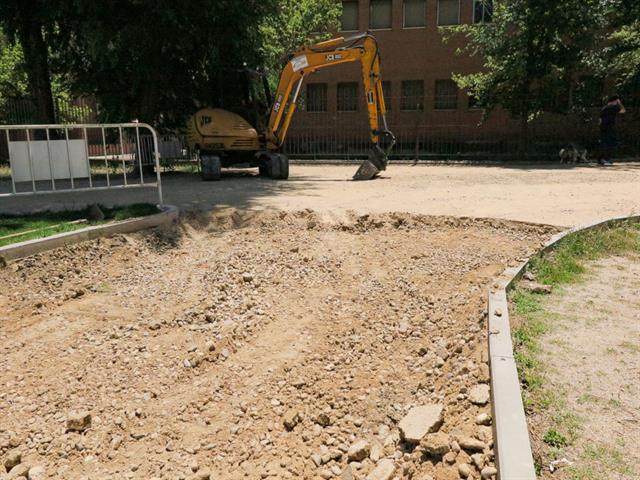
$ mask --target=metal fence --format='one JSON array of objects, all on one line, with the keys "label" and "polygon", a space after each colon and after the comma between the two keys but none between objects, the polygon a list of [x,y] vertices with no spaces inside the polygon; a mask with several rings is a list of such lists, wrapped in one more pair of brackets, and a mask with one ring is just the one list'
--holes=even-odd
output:
[{"label": "metal fence", "polygon": [[[422,109],[412,111],[393,109],[387,114],[388,126],[396,135],[397,143],[391,154],[392,159],[426,159],[513,160],[522,158],[520,126],[519,119],[511,117],[505,112],[497,111],[483,119],[483,110],[459,106],[455,109],[441,110],[422,105]],[[323,159],[360,158],[366,156],[371,144],[365,104],[359,104],[356,112],[333,111],[317,112],[304,112],[304,106],[297,112],[285,144],[285,151],[291,158],[312,159]],[[599,108],[593,108],[577,114],[546,114],[528,124],[528,140],[525,153],[528,160],[547,160],[557,159],[559,150],[571,143],[588,150],[591,157],[596,157],[599,149]],[[619,147],[616,154],[621,157],[640,157],[640,118],[632,111],[618,119]],[[394,107],[400,105],[402,98],[389,100]]]},{"label": "metal fence", "polygon": [[[74,123],[78,124],[87,123],[97,123],[97,105],[94,99],[83,97],[73,99],[63,98],[54,98],[54,114],[56,123]],[[0,124],[32,124],[37,123],[36,107],[30,98],[11,98],[5,100],[0,106]]]},{"label": "metal fence", "polygon": [[[399,109],[404,100],[400,97],[391,97],[386,100],[393,107],[387,115],[389,127],[396,135],[397,143],[391,154],[391,159],[455,159],[485,161],[490,160],[516,160],[522,158],[519,121],[500,111],[494,112],[483,120],[483,111],[466,105],[447,110],[436,110],[434,105],[421,104],[420,108],[412,111]],[[331,111],[317,112],[306,111],[303,98],[283,149],[293,159],[345,159],[366,157],[371,146],[366,108],[361,98],[356,111],[336,111],[336,105],[324,105]],[[598,126],[599,108],[592,108],[579,114],[556,115],[546,114],[529,124],[529,141],[525,153],[528,160],[555,160],[559,150],[572,142],[588,151],[591,158],[597,157],[599,135]],[[179,134],[157,136],[157,151],[154,145],[154,137],[142,130],[139,140],[126,132],[122,141],[123,148],[145,167],[154,165],[156,150],[160,158],[160,168],[170,172],[182,163],[196,163],[196,153],[190,149],[185,135]],[[620,157],[640,157],[640,120],[637,109],[629,108],[630,112],[620,118],[618,126],[619,147],[616,154]],[[72,102],[57,101],[56,111],[61,124],[75,118],[95,118],[96,108],[91,99],[79,99]],[[89,130],[88,137],[89,157],[101,156],[100,133]],[[13,118],[28,118],[30,109],[19,102],[13,102]],[[0,165],[8,159],[6,140],[0,136]],[[120,144],[106,139],[106,154],[117,155]]]},{"label": "metal fence", "polygon": [[0,196],[41,194],[64,191],[79,191],[144,187],[157,189],[159,204],[163,204],[160,165],[160,151],[157,133],[151,126],[141,123],[121,123],[117,124],[63,124],[41,125],[0,125],[0,163],[4,159],[9,168],[4,176],[0,174]]}]

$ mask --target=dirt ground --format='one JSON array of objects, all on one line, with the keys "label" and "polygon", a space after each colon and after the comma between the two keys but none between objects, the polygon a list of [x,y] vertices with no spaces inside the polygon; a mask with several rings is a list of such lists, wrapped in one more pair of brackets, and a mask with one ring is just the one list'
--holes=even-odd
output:
[{"label": "dirt ground", "polygon": [[[490,406],[482,397],[488,383],[485,306],[487,286],[503,269],[536,250],[556,229],[494,220],[470,220],[402,214],[352,215],[338,222],[324,222],[324,215],[302,211],[285,213],[236,213],[222,216],[192,215],[174,230],[104,239],[35,256],[0,270],[0,460],[22,459],[7,479],[31,467],[30,478],[83,479],[205,479],[314,478],[437,479],[479,478],[483,467],[491,479],[493,463]],[[429,433],[418,447],[400,440],[398,423],[414,406],[434,404],[445,408],[440,435]],[[92,415],[88,426],[83,415],[70,424],[68,420],[83,411]]]},{"label": "dirt ground", "polygon": [[[562,291],[552,295],[544,308],[554,320],[552,332],[541,338],[540,360],[545,367],[546,376],[545,383],[565,400],[561,410],[577,417],[578,433],[574,444],[561,454],[574,464],[551,475],[547,469],[542,478],[593,480],[630,480],[640,478],[640,260],[616,257],[592,264],[589,281],[564,287]],[[542,438],[549,423],[547,418],[560,412],[543,412],[531,420],[536,448],[542,448]]]},{"label": "dirt ground", "polygon": [[[606,218],[640,213],[640,165],[636,163],[617,164],[612,167],[543,165],[485,166],[403,165],[391,163],[380,179],[368,182],[352,182],[351,177],[357,169],[357,165],[291,165],[291,179],[285,182],[256,178],[254,171],[226,171],[221,182],[202,182],[198,175],[170,174],[163,176],[165,203],[187,208],[218,209],[222,208],[282,210],[293,211],[309,208],[330,218],[341,220],[352,210],[362,214],[404,211],[417,214],[506,219],[563,226],[575,226]],[[51,198],[47,196],[4,198],[0,201],[0,210],[13,211],[35,204],[41,208],[50,208]],[[65,205],[71,209],[85,196],[87,201],[107,204],[114,199],[111,192],[91,192],[86,194],[65,195]],[[125,202],[158,201],[153,189],[130,189],[118,193],[117,198]]]}]

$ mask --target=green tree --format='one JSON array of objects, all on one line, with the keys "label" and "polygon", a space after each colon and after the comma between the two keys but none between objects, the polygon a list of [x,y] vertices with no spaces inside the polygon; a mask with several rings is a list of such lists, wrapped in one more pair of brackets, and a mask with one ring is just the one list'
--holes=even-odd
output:
[{"label": "green tree", "polygon": [[598,34],[602,30],[599,0],[567,0],[560,2],[553,0],[494,0],[493,5],[493,21],[486,24],[457,26],[452,32],[466,36],[467,46],[461,51],[482,58],[483,70],[472,74],[455,74],[453,78],[461,88],[465,88],[486,110],[487,114],[500,105],[521,120],[520,142],[521,153],[525,155],[528,142],[528,123],[544,112],[564,111],[568,109],[570,84],[575,73],[583,68],[587,56],[592,50]]},{"label": "green tree", "polygon": [[606,0],[605,5],[610,25],[608,38],[603,53],[603,59],[600,63],[602,76],[608,76],[613,79],[620,93],[632,101],[627,103],[640,104],[640,3],[636,0]]},{"label": "green tree", "polygon": [[55,1],[36,0],[28,1],[20,0],[3,0],[0,4],[0,26],[14,46],[18,43],[21,48],[14,51],[14,55],[20,55],[19,51],[21,50],[23,67],[28,85],[29,93],[33,101],[35,108],[36,121],[42,123],[53,123],[55,118],[54,107],[51,86],[51,78],[46,37],[54,28],[57,11]]},{"label": "green tree", "polygon": [[89,0],[63,0],[60,17],[66,20],[59,23],[54,45],[54,63],[57,69],[69,72],[74,92],[96,96],[99,101],[101,120],[129,120],[134,118],[161,126],[172,127],[181,125],[187,116],[201,105],[223,105],[235,102],[240,95],[241,86],[232,72],[245,66],[256,69],[261,63],[260,49],[263,36],[258,27],[269,12],[274,10],[274,0],[249,0],[241,2],[230,0],[194,0],[187,2],[176,2],[172,0],[112,0],[104,2]]},{"label": "green tree", "polygon": [[283,61],[289,53],[293,52],[302,46],[325,39],[330,35],[326,32],[336,31],[339,26],[339,22],[342,11],[342,3],[334,0],[277,0],[277,7],[274,12],[265,18],[261,28],[264,39],[261,51],[264,57],[265,66],[268,70],[272,81],[277,80]]},{"label": "green tree", "polygon": [[4,105],[7,100],[11,98],[17,98],[27,96],[28,88],[28,83],[26,74],[23,68],[24,58],[20,44],[9,42],[8,38],[0,30],[0,105]]}]

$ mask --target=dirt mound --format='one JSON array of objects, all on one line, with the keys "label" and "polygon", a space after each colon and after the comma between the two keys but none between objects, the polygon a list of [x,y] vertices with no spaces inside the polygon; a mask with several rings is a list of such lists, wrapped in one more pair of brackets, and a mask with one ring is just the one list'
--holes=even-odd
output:
[{"label": "dirt mound", "polygon": [[[22,455],[20,465],[43,466],[51,478],[209,478],[224,479],[247,478],[363,478],[374,470],[379,477],[458,479],[460,472],[476,476],[493,463],[489,405],[485,398],[488,379],[485,326],[486,287],[503,268],[536,249],[553,229],[499,221],[426,217],[403,214],[352,216],[341,222],[329,222],[312,211],[263,213],[234,211],[218,216],[191,214],[172,232],[116,237],[46,253],[0,269],[0,326],[0,458],[18,450]],[[414,407],[432,405],[443,414],[419,443],[398,428],[399,422],[423,422]],[[78,412],[91,414],[90,427],[67,432],[67,419]],[[408,426],[414,436],[426,425]]]}]

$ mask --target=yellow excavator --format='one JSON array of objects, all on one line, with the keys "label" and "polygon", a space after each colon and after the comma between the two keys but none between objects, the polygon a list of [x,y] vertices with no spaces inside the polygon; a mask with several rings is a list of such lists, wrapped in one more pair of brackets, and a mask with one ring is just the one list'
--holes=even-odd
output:
[{"label": "yellow excavator", "polygon": [[[258,167],[261,175],[276,179],[287,179],[289,175],[289,160],[281,151],[296,108],[296,103],[305,77],[320,69],[356,61],[361,61],[365,97],[368,113],[372,146],[368,159],[364,161],[354,176],[354,180],[372,179],[386,168],[389,154],[395,143],[395,136],[388,130],[381,76],[380,56],[376,39],[369,32],[346,38],[340,37],[303,48],[289,56],[282,71],[274,99],[267,98],[271,105],[265,130],[260,132],[240,115],[227,110],[206,108],[200,110],[191,118],[188,128],[189,146],[199,154],[202,176],[204,180],[220,180],[221,168],[239,164],[248,164],[253,167]],[[268,87],[265,80],[265,89],[268,96]]]}]

